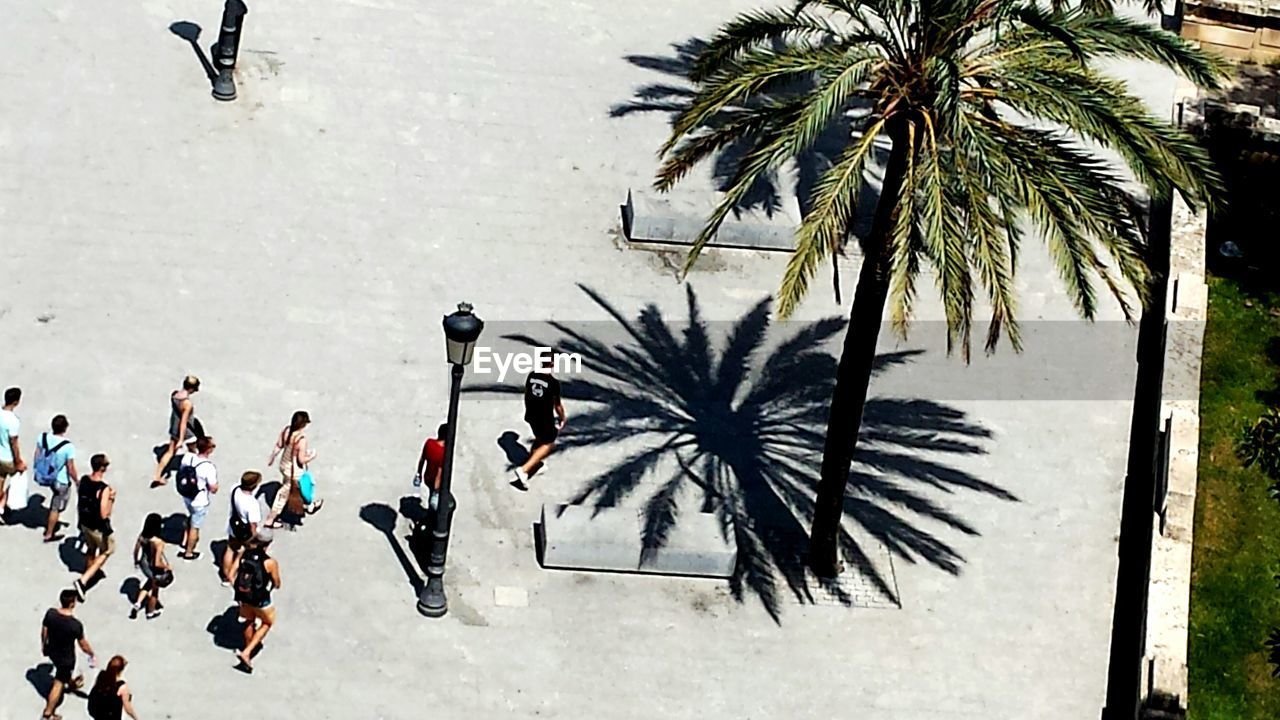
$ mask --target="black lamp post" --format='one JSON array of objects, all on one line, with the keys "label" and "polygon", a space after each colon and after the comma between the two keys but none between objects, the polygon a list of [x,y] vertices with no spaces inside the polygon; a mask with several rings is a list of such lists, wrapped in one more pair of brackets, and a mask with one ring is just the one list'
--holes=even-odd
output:
[{"label": "black lamp post", "polygon": [[244,16],[248,13],[248,8],[242,0],[225,0],[218,41],[212,48],[213,63],[217,70],[217,75],[213,83],[213,97],[221,101],[230,101],[236,99],[236,88],[232,72],[236,65]]},{"label": "black lamp post", "polygon": [[483,321],[473,314],[471,304],[459,303],[457,311],[444,317],[443,324],[448,362],[451,366],[451,380],[444,459],[438,508],[433,517],[430,536],[430,555],[427,570],[428,581],[418,597],[418,612],[428,617],[443,617],[447,612],[447,602],[443,582],[452,517],[456,505],[451,492],[452,468],[457,435],[457,422],[460,391],[465,366],[470,364],[475,344],[483,329]]}]

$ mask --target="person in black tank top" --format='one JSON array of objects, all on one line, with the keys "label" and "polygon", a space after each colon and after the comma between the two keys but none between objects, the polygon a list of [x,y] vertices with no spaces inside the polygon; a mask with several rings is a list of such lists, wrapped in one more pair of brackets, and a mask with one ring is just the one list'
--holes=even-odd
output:
[{"label": "person in black tank top", "polygon": [[272,603],[271,593],[281,588],[281,577],[278,562],[267,553],[274,535],[269,528],[259,527],[247,550],[234,561],[229,574],[232,579],[236,599],[239,604],[239,616],[244,622],[244,648],[235,654],[239,662],[238,668],[250,674],[253,670],[252,659],[255,652],[276,622],[276,610]]},{"label": "person in black tank top", "polygon": [[91,459],[92,474],[80,479],[78,491],[78,510],[80,531],[86,546],[86,567],[80,578],[74,581],[74,587],[81,601],[84,601],[87,587],[91,584],[115,549],[115,540],[110,519],[114,504],[115,490],[105,481],[105,473],[110,463],[105,454],[95,454]]},{"label": "person in black tank top", "polygon": [[123,714],[127,713],[130,718],[137,720],[137,716],[131,702],[131,694],[122,676],[123,671],[127,664],[127,660],[118,654],[112,658],[104,669],[100,672],[88,697],[87,711],[92,720],[122,720]]}]

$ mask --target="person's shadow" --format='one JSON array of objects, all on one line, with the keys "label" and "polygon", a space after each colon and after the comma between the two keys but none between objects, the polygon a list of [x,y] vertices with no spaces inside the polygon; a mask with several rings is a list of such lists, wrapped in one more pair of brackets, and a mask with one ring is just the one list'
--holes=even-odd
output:
[{"label": "person's shadow", "polygon": [[69,572],[76,573],[83,573],[87,567],[87,558],[78,546],[78,538],[69,536],[63,539],[59,544],[58,549],[59,557]]},{"label": "person's shadow", "polygon": [[206,631],[210,633],[216,647],[233,650],[240,650],[243,645],[243,627],[239,620],[238,607],[233,605],[229,607],[220,614],[213,617],[206,626]]},{"label": "person's shadow", "polygon": [[20,526],[33,530],[43,530],[47,519],[48,508],[44,505],[45,499],[43,495],[30,494],[28,498],[27,505],[19,510],[10,510],[8,516],[8,526]]},{"label": "person's shadow", "polygon": [[52,689],[54,668],[51,662],[41,662],[34,667],[27,670],[25,676],[27,680],[42,698],[47,698]]},{"label": "person's shadow", "polygon": [[[169,479],[176,473],[181,461],[182,454],[175,452],[170,459],[161,473],[161,477],[165,479]],[[168,444],[164,443],[153,447],[153,453],[155,461],[157,464],[168,448]]]},{"label": "person's shadow", "polygon": [[498,447],[504,452],[510,468],[518,467],[528,460],[530,452],[520,441],[518,433],[515,431],[507,430],[501,434],[497,440]]},{"label": "person's shadow", "polygon": [[125,579],[122,583],[120,589],[120,594],[126,597],[131,605],[136,603],[142,588],[141,580],[132,576]]}]

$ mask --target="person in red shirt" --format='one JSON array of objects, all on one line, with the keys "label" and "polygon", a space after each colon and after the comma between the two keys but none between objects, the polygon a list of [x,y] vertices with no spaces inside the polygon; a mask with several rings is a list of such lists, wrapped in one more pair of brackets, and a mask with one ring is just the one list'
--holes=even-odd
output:
[{"label": "person in red shirt", "polygon": [[416,485],[424,482],[430,490],[429,508],[436,509],[438,501],[438,493],[440,488],[445,454],[445,443],[448,427],[446,423],[440,425],[435,438],[428,438],[425,442],[417,466],[417,472],[414,480]]}]

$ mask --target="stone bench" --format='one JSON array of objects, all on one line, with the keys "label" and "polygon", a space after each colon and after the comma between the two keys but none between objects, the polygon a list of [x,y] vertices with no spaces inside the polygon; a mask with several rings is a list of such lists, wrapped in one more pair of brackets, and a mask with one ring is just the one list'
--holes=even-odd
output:
[{"label": "stone bench", "polygon": [[616,507],[597,510],[590,506],[544,504],[542,508],[540,547],[543,566],[550,568],[726,578],[732,575],[737,561],[737,548],[731,530],[727,541],[721,531],[719,522],[713,514],[687,513],[680,515],[669,534],[667,544],[642,563],[642,511],[635,507]]},{"label": "stone bench", "polygon": [[[711,212],[710,207],[700,214],[695,207],[681,211],[674,207],[672,201],[665,197],[653,198],[641,192],[629,190],[625,204],[621,206],[623,230],[629,242],[641,243],[691,246],[698,236]],[[708,246],[715,247],[790,252],[794,249],[798,210],[794,213],[780,212],[776,221],[751,215],[743,216],[749,219],[726,219]]]}]

